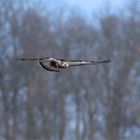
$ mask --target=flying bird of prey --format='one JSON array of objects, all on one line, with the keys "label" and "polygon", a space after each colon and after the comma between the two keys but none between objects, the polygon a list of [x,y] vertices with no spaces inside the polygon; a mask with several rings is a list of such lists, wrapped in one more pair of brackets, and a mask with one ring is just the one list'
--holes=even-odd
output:
[{"label": "flying bird of prey", "polygon": [[59,72],[60,71],[69,67],[74,66],[90,65],[93,65],[98,64],[111,62],[111,59],[104,60],[100,61],[91,61],[77,60],[73,60],[69,61],[68,59],[68,61],[64,59],[57,59],[49,57],[45,57],[43,58],[23,58],[17,59],[15,60],[24,61],[38,61],[40,66],[45,69],[49,71]]}]

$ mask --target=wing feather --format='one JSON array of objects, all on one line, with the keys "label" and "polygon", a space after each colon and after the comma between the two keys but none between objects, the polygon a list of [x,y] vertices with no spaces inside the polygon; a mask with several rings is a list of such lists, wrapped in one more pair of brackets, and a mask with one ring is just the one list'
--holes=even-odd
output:
[{"label": "wing feather", "polygon": [[108,60],[96,61],[83,61],[81,60],[77,61],[73,60],[75,61],[71,60],[73,61],[68,61],[69,66],[75,66],[88,65],[93,65],[103,63],[107,63],[111,62],[111,59],[106,59]]},{"label": "wing feather", "polygon": [[48,57],[43,57],[41,58],[15,58],[15,60],[20,61],[41,61],[50,62],[51,61],[60,62],[60,61],[54,58]]}]

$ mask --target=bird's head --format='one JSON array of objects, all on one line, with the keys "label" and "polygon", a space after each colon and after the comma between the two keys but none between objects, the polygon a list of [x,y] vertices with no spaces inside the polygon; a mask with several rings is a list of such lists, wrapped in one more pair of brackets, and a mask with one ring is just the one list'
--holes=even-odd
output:
[{"label": "bird's head", "polygon": [[66,68],[70,65],[66,62],[62,62],[62,66]]}]

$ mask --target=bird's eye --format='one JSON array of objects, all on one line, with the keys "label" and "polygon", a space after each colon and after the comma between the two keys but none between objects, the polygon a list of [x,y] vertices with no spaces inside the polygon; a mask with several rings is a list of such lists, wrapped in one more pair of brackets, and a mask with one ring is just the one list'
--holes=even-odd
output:
[{"label": "bird's eye", "polygon": [[67,67],[68,66],[66,63],[63,65]]}]

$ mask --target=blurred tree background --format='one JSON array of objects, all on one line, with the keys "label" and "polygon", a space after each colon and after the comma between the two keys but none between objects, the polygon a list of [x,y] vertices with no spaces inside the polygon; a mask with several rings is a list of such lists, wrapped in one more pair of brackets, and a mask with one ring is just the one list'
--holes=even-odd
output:
[{"label": "blurred tree background", "polygon": [[[20,0],[1,0],[0,3],[0,139],[3,140],[88,140],[136,140],[140,139],[140,72],[140,7],[140,3],[136,0],[125,6],[126,7],[115,12],[105,7],[97,14],[92,16],[89,21],[85,13],[69,7],[59,7],[55,6],[55,0],[51,2],[35,0],[26,1]],[[48,72],[40,68],[33,62],[16,62],[14,57],[43,57],[45,56],[69,59],[82,59],[93,60],[108,58],[112,58],[112,63],[104,65],[80,67],[73,68],[59,73],[54,73]]]}]

